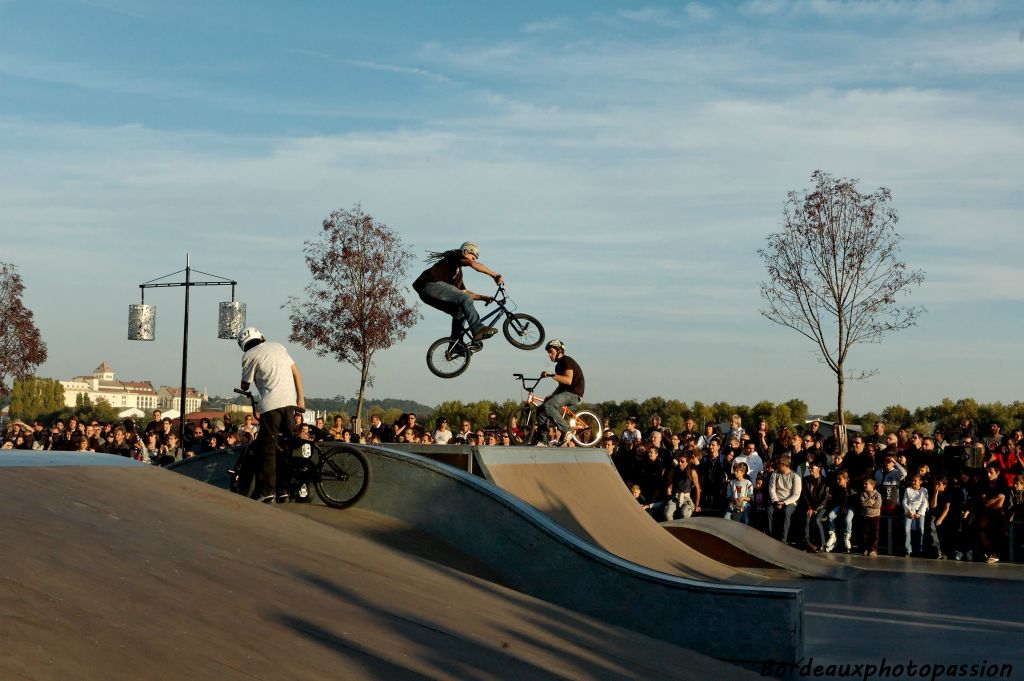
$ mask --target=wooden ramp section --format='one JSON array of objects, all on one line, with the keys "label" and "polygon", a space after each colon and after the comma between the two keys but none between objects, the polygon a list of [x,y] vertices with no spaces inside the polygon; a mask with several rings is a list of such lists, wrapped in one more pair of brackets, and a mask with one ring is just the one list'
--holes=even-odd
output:
[{"label": "wooden ramp section", "polygon": [[693,579],[740,584],[757,584],[766,581],[766,576],[755,571],[758,565],[746,570],[717,561],[679,541],[663,529],[639,505],[629,492],[603,450],[576,448],[528,448],[478,447],[478,459],[487,480],[525,501],[577,536],[624,559],[657,571]]},{"label": "wooden ramp section", "polygon": [[684,519],[661,523],[661,527],[678,540],[691,548],[717,560],[736,567],[747,568],[776,567],[801,576],[826,579],[848,579],[857,576],[857,569],[834,562],[790,547],[745,524],[721,518],[703,517]]},{"label": "wooden ramp section", "polygon": [[172,472],[147,466],[15,466],[0,456],[0,550],[5,558],[0,597],[4,623],[0,646],[0,678],[6,680],[160,680],[221,681],[269,679],[754,679],[755,674],[487,582],[378,542],[367,529],[348,531],[248,500]]}]

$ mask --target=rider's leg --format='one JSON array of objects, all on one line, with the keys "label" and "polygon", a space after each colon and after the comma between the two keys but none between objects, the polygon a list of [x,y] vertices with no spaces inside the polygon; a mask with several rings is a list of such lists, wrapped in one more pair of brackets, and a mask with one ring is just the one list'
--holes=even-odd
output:
[{"label": "rider's leg", "polygon": [[254,450],[257,459],[254,463],[254,469],[256,473],[256,498],[261,499],[275,495],[277,483],[278,435],[282,431],[285,416],[284,409],[277,409],[261,413],[260,424],[254,444]]},{"label": "rider's leg", "polygon": [[551,396],[546,399],[540,411],[543,411],[546,418],[549,422],[554,423],[560,432],[564,433],[570,430],[569,424],[565,420],[562,415],[562,410],[563,406],[577,405],[582,399],[573,393],[565,391]]},{"label": "rider's leg", "polygon": [[419,293],[421,300],[431,306],[446,312],[456,319],[460,316],[472,333],[476,333],[481,327],[480,317],[475,307],[473,299],[464,291],[446,282],[431,282],[423,286]]}]

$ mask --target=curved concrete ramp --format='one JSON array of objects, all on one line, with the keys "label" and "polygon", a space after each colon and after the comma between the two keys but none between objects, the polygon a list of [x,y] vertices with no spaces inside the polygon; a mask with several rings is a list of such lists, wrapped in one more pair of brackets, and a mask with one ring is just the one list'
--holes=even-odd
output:
[{"label": "curved concrete ramp", "polygon": [[[373,478],[370,488],[357,507],[396,519],[451,544],[500,575],[502,583],[543,600],[682,646],[723,659],[757,662],[765,659],[796,660],[800,657],[803,639],[802,593],[795,589],[754,587],[705,582],[656,571],[625,560],[579,538],[522,500],[482,479],[418,455],[379,447],[359,446],[370,458]],[[180,472],[217,482],[218,456],[195,459],[175,468]],[[762,634],[741,646],[734,645],[735,612],[743,612],[747,622]],[[654,528],[676,547],[685,549],[655,524]],[[220,454],[224,470],[231,462],[231,454]],[[678,617],[681,611],[700,613],[700,617]],[[350,445],[327,444],[324,449]]]},{"label": "curved concrete ramp", "polygon": [[682,543],[716,560],[740,567],[774,566],[802,576],[829,579],[848,579],[856,576],[856,569],[790,547],[745,524],[720,518],[706,517],[693,517],[661,523],[661,527]]},{"label": "curved concrete ramp", "polygon": [[446,679],[755,679],[755,674],[405,554],[356,534],[329,527],[150,466],[7,467],[11,462],[0,455],[0,546],[5,560],[0,595],[4,624],[0,644],[0,678],[39,681],[147,680],[236,681],[259,679],[427,680]]},{"label": "curved concrete ramp", "polygon": [[763,583],[766,577],[751,570],[740,569],[715,560],[678,541],[665,531],[641,508],[625,486],[603,450],[578,448],[496,447],[480,447],[476,455],[488,481],[530,504],[579,537],[622,558],[660,572],[689,578],[745,584]]}]

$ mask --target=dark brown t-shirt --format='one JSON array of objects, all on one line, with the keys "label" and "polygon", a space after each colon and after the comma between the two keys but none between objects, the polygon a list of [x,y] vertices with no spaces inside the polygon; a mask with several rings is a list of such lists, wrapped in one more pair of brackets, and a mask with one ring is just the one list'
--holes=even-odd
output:
[{"label": "dark brown t-shirt", "polygon": [[553,394],[556,394],[567,391],[575,394],[582,398],[584,394],[585,386],[585,380],[581,367],[570,357],[564,354],[557,362],[555,366],[555,373],[559,375],[564,375],[570,368],[573,372],[572,381],[568,386],[559,383],[558,387]]},{"label": "dark brown t-shirt", "polygon": [[465,290],[462,274],[463,258],[462,252],[458,250],[453,250],[448,252],[432,266],[421,273],[413,283],[413,287],[418,293],[427,283],[436,282],[443,282],[448,283],[460,289]]}]

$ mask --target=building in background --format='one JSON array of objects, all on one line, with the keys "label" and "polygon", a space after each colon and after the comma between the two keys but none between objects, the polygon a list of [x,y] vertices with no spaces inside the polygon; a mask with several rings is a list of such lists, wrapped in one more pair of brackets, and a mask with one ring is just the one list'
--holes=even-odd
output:
[{"label": "building in background", "polygon": [[[124,381],[116,380],[114,370],[104,361],[89,375],[75,377],[68,381],[60,381],[63,388],[65,405],[69,407],[75,407],[79,395],[86,395],[93,404],[102,399],[119,411],[134,409],[149,412],[155,409],[166,410],[179,410],[181,389],[162,386],[156,390],[150,381]],[[186,413],[198,411],[208,396],[188,387],[185,401]]]}]

